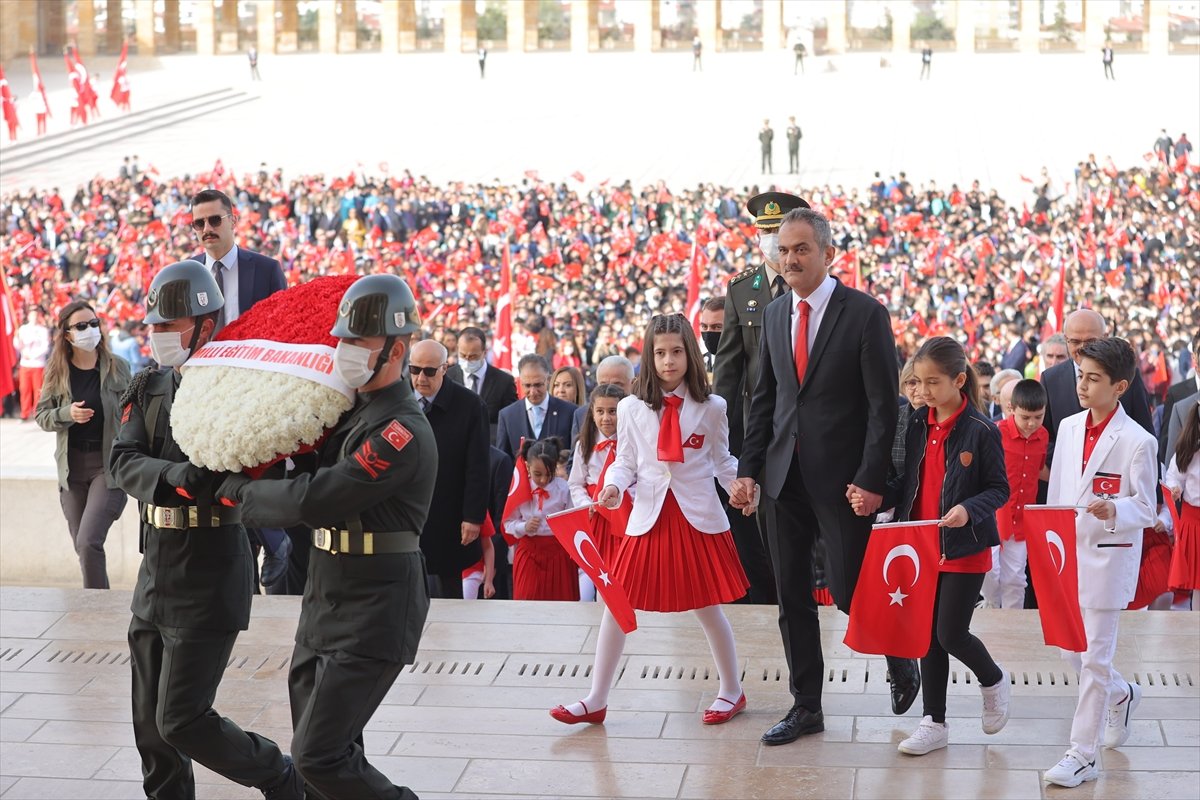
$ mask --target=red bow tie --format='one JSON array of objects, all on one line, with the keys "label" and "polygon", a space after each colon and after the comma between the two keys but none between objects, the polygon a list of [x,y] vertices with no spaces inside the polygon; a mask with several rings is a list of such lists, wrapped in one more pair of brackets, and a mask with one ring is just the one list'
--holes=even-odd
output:
[{"label": "red bow tie", "polygon": [[537,500],[538,511],[543,510],[544,500],[549,497],[549,492],[543,488],[534,488],[532,494]]},{"label": "red bow tie", "polygon": [[616,439],[609,439],[598,443],[593,447],[593,452],[600,452],[613,449],[616,444]]}]

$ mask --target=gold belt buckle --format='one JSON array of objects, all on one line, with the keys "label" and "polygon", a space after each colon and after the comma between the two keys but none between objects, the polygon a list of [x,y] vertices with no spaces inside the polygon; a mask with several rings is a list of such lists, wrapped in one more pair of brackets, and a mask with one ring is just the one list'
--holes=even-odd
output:
[{"label": "gold belt buckle", "polygon": [[180,527],[178,509],[173,507],[160,507],[156,510],[161,513],[161,524],[157,527],[172,529],[177,529]]}]

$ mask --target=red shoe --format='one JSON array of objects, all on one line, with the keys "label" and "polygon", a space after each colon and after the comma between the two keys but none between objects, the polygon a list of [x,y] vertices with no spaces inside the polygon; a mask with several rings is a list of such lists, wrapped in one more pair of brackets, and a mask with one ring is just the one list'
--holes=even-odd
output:
[{"label": "red shoe", "polygon": [[568,724],[587,723],[598,724],[603,723],[606,717],[607,710],[607,706],[598,710],[589,712],[585,704],[581,700],[580,702],[586,712],[582,715],[577,715],[572,713],[565,706],[559,705],[549,711],[550,715],[556,720]]},{"label": "red shoe", "polygon": [[704,725],[711,725],[722,724],[728,721],[745,709],[747,704],[746,697],[744,691],[740,698],[735,702],[729,701],[723,698],[716,698],[721,702],[729,704],[732,707],[727,711],[718,711],[710,709],[704,711],[702,720]]}]

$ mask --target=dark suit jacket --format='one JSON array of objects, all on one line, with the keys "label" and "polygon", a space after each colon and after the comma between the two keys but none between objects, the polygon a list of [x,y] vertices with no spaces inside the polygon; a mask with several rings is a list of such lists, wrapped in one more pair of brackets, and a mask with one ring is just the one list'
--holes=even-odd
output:
[{"label": "dark suit jacket", "polygon": [[490,490],[488,497],[489,513],[494,529],[493,539],[496,575],[495,583],[497,599],[511,599],[511,589],[509,575],[511,568],[508,558],[508,546],[503,535],[503,514],[514,468],[514,459],[495,446],[491,446],[489,450]]},{"label": "dark suit jacket", "polygon": [[437,444],[438,456],[437,478],[427,519],[421,533],[421,545],[430,573],[444,573],[462,569],[478,561],[483,554],[477,540],[464,547],[461,543],[461,522],[482,523],[487,512],[490,489],[486,410],[478,397],[464,387],[444,381],[427,414]]},{"label": "dark suit jacket", "polygon": [[[1042,376],[1042,383],[1047,395],[1047,406],[1043,423],[1050,435],[1047,455],[1047,464],[1051,463],[1058,429],[1062,420],[1083,410],[1079,403],[1076,388],[1074,362],[1069,359],[1046,370]],[[1149,405],[1148,395],[1140,374],[1136,372],[1129,388],[1121,398],[1120,402],[1129,416],[1149,433],[1154,434],[1154,427]]]},{"label": "dark suit jacket", "polygon": [[[524,400],[520,400],[511,404],[500,412],[499,416],[496,446],[514,459],[519,449],[521,437],[531,441],[535,437],[529,423]],[[577,406],[550,395],[547,414],[543,424],[540,439],[555,436],[560,437],[564,443],[569,443],[574,412]]]},{"label": "dark suit jacket", "polygon": [[771,302],[764,315],[759,378],[754,392],[738,475],[755,478],[764,471],[764,492],[777,499],[796,453],[805,485],[815,502],[844,502],[847,483],[882,495],[886,485],[897,418],[898,380],[894,357],[894,342],[887,309],[871,296],[838,283],[833,290],[810,353],[804,387],[797,387],[791,330],[792,296],[790,292]]},{"label": "dark suit jacket", "polygon": [[1174,448],[1170,446],[1168,439],[1169,424],[1174,406],[1181,401],[1197,392],[1197,384],[1194,378],[1189,377],[1171,386],[1167,393],[1164,405],[1159,435],[1159,462],[1167,463],[1168,454],[1173,452]]},{"label": "dark suit jacket", "polygon": [[[488,365],[479,395],[487,407],[491,436],[491,443],[498,444],[496,434],[499,412],[517,400],[515,378],[507,371]],[[465,387],[465,375],[460,365],[454,364],[447,372],[447,379]]]},{"label": "dark suit jacket", "polygon": [[[286,288],[286,283],[280,263],[276,260],[239,246],[237,255],[238,265],[238,315],[244,314],[256,303],[277,291],[281,291]],[[205,252],[192,256],[192,260],[205,264]]]}]

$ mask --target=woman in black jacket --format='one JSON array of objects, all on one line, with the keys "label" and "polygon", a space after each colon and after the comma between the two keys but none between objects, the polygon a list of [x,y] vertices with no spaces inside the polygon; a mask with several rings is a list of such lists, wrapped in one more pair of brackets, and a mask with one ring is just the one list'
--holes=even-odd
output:
[{"label": "woman in black jacket", "polygon": [[991,568],[991,547],[1000,544],[994,515],[1010,495],[1001,440],[997,427],[980,411],[978,379],[968,363],[962,345],[947,337],[928,339],[914,357],[914,369],[927,409],[915,411],[910,418],[906,436],[904,470],[889,483],[883,506],[895,508],[897,521],[938,520],[939,529],[939,571],[930,648],[921,661],[924,716],[916,732],[899,745],[900,752],[918,756],[946,746],[949,737],[945,721],[950,653],[974,672],[983,693],[982,727],[986,734],[998,733],[1007,721],[1011,688],[1005,672],[994,661],[983,644],[968,629],[985,573]]}]

